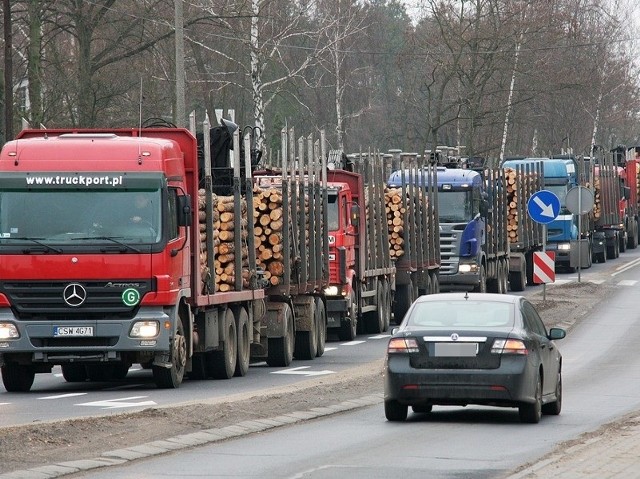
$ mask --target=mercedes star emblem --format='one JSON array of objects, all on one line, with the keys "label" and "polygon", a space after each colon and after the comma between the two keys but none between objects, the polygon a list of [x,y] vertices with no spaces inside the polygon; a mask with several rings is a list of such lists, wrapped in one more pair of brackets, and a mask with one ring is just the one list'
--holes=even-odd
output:
[{"label": "mercedes star emblem", "polygon": [[63,294],[63,298],[66,304],[72,307],[77,307],[82,305],[85,301],[87,297],[87,293],[85,288],[81,284],[77,283],[71,283],[64,288]]}]

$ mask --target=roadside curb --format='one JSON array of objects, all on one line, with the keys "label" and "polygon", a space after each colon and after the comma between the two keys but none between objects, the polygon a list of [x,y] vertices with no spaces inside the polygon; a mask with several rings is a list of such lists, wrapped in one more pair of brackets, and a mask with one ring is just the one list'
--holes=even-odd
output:
[{"label": "roadside curb", "polygon": [[0,479],[50,479],[89,470],[124,464],[131,461],[159,455],[174,451],[212,443],[288,425],[299,423],[326,416],[380,404],[383,398],[382,392],[323,407],[315,407],[308,410],[298,411],[270,418],[244,421],[237,424],[220,428],[207,429],[189,434],[185,434],[126,448],[104,452],[96,458],[64,462],[1,474]]}]

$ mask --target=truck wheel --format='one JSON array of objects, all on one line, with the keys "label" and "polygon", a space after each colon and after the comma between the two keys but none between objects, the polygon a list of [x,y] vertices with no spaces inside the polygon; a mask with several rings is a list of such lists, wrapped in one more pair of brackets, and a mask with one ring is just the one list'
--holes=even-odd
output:
[{"label": "truck wheel", "polygon": [[13,363],[6,363],[1,369],[1,373],[4,386],[7,392],[26,392],[30,390],[33,384],[35,376],[35,371],[32,366]]},{"label": "truck wheel", "polygon": [[385,280],[383,285],[384,291],[384,300],[385,308],[384,312],[385,322],[384,331],[389,330],[391,320],[392,310],[392,306],[393,302],[392,297],[391,287],[388,281]]},{"label": "truck wheel", "polygon": [[365,322],[367,327],[365,332],[372,334],[381,334],[384,330],[385,322],[384,318],[385,312],[385,300],[382,282],[378,282],[376,293],[376,310],[366,314]]},{"label": "truck wheel", "polygon": [[238,342],[236,324],[234,315],[231,309],[227,309],[224,316],[225,332],[222,342],[223,343],[221,349],[206,353],[208,370],[210,375],[216,379],[230,379],[235,373],[238,354],[237,347]]},{"label": "truck wheel", "polygon": [[481,264],[480,268],[479,281],[478,285],[474,288],[474,292],[485,293],[487,292],[486,271],[485,266]]},{"label": "truck wheel", "polygon": [[267,365],[274,367],[286,367],[290,365],[293,359],[293,355],[295,343],[295,335],[293,315],[291,308],[287,303],[283,303],[282,311],[283,317],[283,322],[286,328],[284,337],[272,338],[268,338],[268,344]]},{"label": "truck wheel", "polygon": [[338,333],[339,339],[342,341],[350,341],[354,340],[357,335],[357,328],[358,324],[357,311],[358,313],[357,300],[356,295],[353,289],[350,296],[350,301],[348,314],[341,326]]},{"label": "truck wheel", "polygon": [[626,252],[628,239],[628,235],[625,233],[626,234],[620,236],[619,247],[619,252],[622,253]]},{"label": "truck wheel", "polygon": [[401,285],[397,287],[395,298],[394,317],[394,321],[396,324],[400,324],[404,316],[415,299],[413,296],[413,289],[411,284],[406,285]]},{"label": "truck wheel", "polygon": [[517,292],[524,291],[526,284],[526,278],[524,272],[520,271],[520,272],[509,273],[509,283],[511,290]]},{"label": "truck wheel", "polygon": [[243,307],[238,310],[236,315],[237,319],[237,360],[234,375],[237,376],[242,377],[246,375],[248,371],[250,362],[251,333],[248,314],[245,308]]},{"label": "truck wheel", "polygon": [[62,373],[63,377],[66,381],[71,383],[80,382],[85,382],[88,378],[86,369],[84,364],[76,364],[70,363],[61,365]]},{"label": "truck wheel", "polygon": [[431,285],[432,283],[432,294],[437,294],[440,292],[439,283],[439,279],[438,274],[439,273],[435,272],[431,274],[432,278]]},{"label": "truck wheel", "polygon": [[169,389],[174,389],[179,387],[182,382],[185,373],[185,369],[187,358],[187,347],[181,318],[177,318],[178,324],[171,345],[171,350],[170,355],[171,365],[170,369],[158,366],[152,366],[153,378],[158,388]]},{"label": "truck wheel", "polygon": [[315,301],[305,304],[297,310],[300,314],[309,317],[310,324],[309,331],[296,331],[296,337],[294,355],[295,359],[310,360],[315,359],[317,352],[317,319],[315,315]]},{"label": "truck wheel", "polygon": [[317,342],[316,351],[316,357],[320,357],[324,354],[327,332],[326,309],[325,304],[320,297],[315,297],[315,312],[317,332],[316,337]]}]

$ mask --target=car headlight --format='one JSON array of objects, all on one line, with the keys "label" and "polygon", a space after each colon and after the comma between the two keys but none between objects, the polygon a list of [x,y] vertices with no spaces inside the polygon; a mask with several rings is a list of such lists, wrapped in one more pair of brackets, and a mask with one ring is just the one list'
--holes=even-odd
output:
[{"label": "car headlight", "polygon": [[557,247],[559,249],[557,250],[562,250],[566,251],[570,250],[570,243],[559,243]]},{"label": "car headlight", "polygon": [[0,323],[0,339],[17,339],[21,336],[15,324],[11,323]]},{"label": "car headlight", "polygon": [[131,329],[130,333],[130,337],[139,338],[149,338],[156,337],[159,332],[159,323],[156,321],[139,321],[134,323]]}]

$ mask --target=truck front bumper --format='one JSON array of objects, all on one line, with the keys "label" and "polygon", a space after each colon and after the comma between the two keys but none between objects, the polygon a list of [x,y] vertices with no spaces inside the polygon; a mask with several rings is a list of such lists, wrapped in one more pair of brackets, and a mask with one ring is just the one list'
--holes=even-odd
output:
[{"label": "truck front bumper", "polygon": [[[161,307],[141,308],[133,319],[70,320],[32,320],[24,321],[16,319],[9,308],[0,310],[0,328],[4,325],[14,325],[20,336],[16,338],[0,338],[0,365],[7,356],[19,355],[22,361],[30,363],[41,363],[60,364],[72,361],[78,362],[115,361],[120,360],[123,353],[147,352],[151,354],[170,351],[170,341],[173,334],[173,323]],[[132,332],[135,325],[157,323],[157,335],[133,337]]]}]

